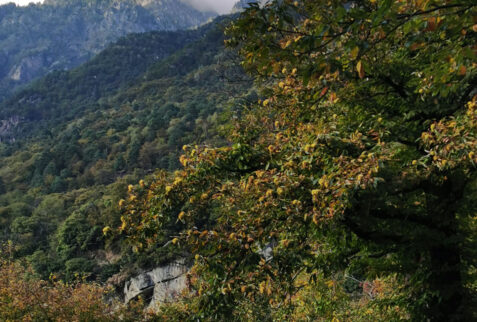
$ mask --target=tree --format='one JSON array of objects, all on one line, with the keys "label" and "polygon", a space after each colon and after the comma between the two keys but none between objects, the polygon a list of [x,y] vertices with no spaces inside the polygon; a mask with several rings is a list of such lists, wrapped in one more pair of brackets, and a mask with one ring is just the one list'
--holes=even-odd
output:
[{"label": "tree", "polygon": [[[95,284],[77,283],[66,283],[56,280],[53,276],[50,282],[34,278],[34,274],[29,267],[24,267],[5,258],[8,253],[4,253],[2,248],[0,255],[0,271],[2,278],[0,278],[0,316],[6,320],[61,321],[67,320],[82,321],[113,321],[117,320],[132,321],[140,319],[142,315],[140,303],[130,309],[114,300],[107,304],[104,298],[111,295],[111,290]],[[147,321],[149,316],[144,316],[142,320]]]},{"label": "tree", "polygon": [[77,212],[68,217],[60,226],[57,232],[57,252],[60,258],[65,261],[81,254],[93,248],[101,242],[100,228],[96,226],[91,227],[91,225],[88,221],[85,214],[81,212]]},{"label": "tree", "polygon": [[369,280],[394,274],[405,287],[400,297],[383,305],[396,311],[405,310],[413,320],[429,319],[437,321],[470,319],[474,306],[466,295],[474,281],[469,273],[475,265],[475,218],[475,199],[477,132],[476,9],[475,1],[403,1],[375,0],[355,2],[329,1],[285,1],[272,1],[262,8],[253,4],[228,29],[229,43],[241,52],[245,69],[258,79],[264,99],[246,108],[230,129],[230,146],[220,148],[188,147],[180,160],[184,168],[169,178],[164,173],[147,189],[132,189],[121,227],[139,249],[151,243],[166,232],[161,228],[175,222],[182,225],[182,232],[170,237],[170,245],[195,255],[196,286],[199,295],[196,316],[230,316],[248,301],[269,309],[280,309],[288,319],[293,315],[302,286],[299,282],[304,275],[310,282],[320,277],[349,276],[358,272]]},{"label": "tree", "polygon": [[6,192],[6,188],[3,180],[0,176],[0,195],[5,193]]}]

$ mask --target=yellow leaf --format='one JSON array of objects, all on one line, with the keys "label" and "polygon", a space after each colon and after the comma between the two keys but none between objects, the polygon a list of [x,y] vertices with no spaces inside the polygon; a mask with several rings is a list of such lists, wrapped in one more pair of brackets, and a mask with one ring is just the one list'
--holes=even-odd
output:
[{"label": "yellow leaf", "polygon": [[107,226],[103,228],[103,235],[107,235],[108,233],[111,229],[109,226]]},{"label": "yellow leaf", "polygon": [[356,59],[359,53],[359,47],[356,47],[352,49],[350,53],[351,54],[351,58],[352,60]]},{"label": "yellow leaf", "polygon": [[463,64],[459,69],[459,75],[463,76],[466,75],[466,71],[467,71],[465,66]]},{"label": "yellow leaf", "polygon": [[265,289],[265,282],[261,282],[259,285],[259,291],[262,295],[264,293]]},{"label": "yellow leaf", "polygon": [[359,76],[361,79],[365,77],[365,73],[363,65],[361,61],[359,61],[356,66],[356,69],[359,75]]}]

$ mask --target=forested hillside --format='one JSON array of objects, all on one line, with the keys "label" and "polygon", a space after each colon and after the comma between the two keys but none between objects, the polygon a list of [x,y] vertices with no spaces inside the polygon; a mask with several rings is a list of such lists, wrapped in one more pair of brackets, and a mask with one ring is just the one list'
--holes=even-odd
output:
[{"label": "forested hillside", "polygon": [[[239,15],[219,18],[197,30],[132,34],[116,42],[91,61],[74,70],[49,75],[3,102],[0,151],[0,238],[7,242],[0,247],[0,304],[0,318],[33,320],[216,321],[476,321],[477,317],[477,7],[475,0],[446,1],[370,0],[359,1],[319,0],[273,0],[259,3],[240,1],[235,8],[246,7]],[[123,293],[123,304],[113,297]]]},{"label": "forested hillside", "polygon": [[14,89],[54,70],[64,70],[73,68],[95,56],[110,43],[127,34],[157,30],[177,30],[199,26],[215,15],[215,13],[203,13],[180,1],[174,0],[155,0],[151,1],[131,0],[48,0],[41,4],[31,4],[25,7],[15,6],[14,3],[0,6],[0,101],[10,95]]},{"label": "forested hillside", "polygon": [[[120,252],[118,240],[105,246],[102,231],[103,227],[120,225],[118,201],[125,195],[127,186],[159,168],[173,170],[180,166],[178,158],[183,145],[198,143],[220,144],[221,140],[216,127],[221,123],[217,113],[225,110],[229,102],[240,102],[239,98],[251,85],[237,67],[228,67],[236,57],[223,48],[223,17],[197,30],[192,31],[156,32],[128,35],[110,46],[91,61],[72,71],[51,73],[3,103],[0,109],[4,120],[15,119],[19,121],[3,131],[0,146],[0,198],[1,240],[10,240],[16,245],[15,256],[27,259],[44,278],[54,271],[69,279],[77,272],[93,274],[91,278],[106,278],[119,270],[119,262],[110,260],[113,245],[117,256]],[[163,260],[162,256],[144,256],[150,264],[124,256],[121,260],[137,266],[149,266],[155,261]]]}]

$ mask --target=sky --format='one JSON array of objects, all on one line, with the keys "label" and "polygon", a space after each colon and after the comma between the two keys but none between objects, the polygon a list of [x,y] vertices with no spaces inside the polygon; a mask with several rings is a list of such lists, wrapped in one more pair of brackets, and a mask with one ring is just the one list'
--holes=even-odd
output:
[{"label": "sky", "polygon": [[238,0],[185,0],[185,2],[189,2],[190,3],[195,7],[201,10],[209,10],[218,12],[220,14],[230,13],[231,10],[233,6],[237,1]]},{"label": "sky", "polygon": [[[221,14],[229,13],[237,0],[183,0],[183,1],[191,3],[192,5],[201,10],[208,10],[215,11]],[[36,3],[39,2],[43,2],[40,0],[0,0],[0,5],[5,3],[14,2],[20,5],[26,5],[32,2]]]},{"label": "sky", "polygon": [[18,4],[21,5],[27,5],[31,2],[38,3],[36,2],[41,2],[43,1],[35,0],[0,0],[0,5],[3,4],[9,3],[13,2]]}]

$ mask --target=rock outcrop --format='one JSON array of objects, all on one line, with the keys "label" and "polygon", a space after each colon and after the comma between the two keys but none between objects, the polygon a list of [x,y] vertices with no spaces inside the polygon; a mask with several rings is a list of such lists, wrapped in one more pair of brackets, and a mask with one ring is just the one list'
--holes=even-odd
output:
[{"label": "rock outcrop", "polygon": [[15,138],[12,134],[13,130],[17,127],[20,122],[20,118],[17,116],[13,116],[7,119],[1,120],[0,121],[0,143],[3,142],[14,142]]},{"label": "rock outcrop", "polygon": [[244,9],[249,7],[249,3],[258,3],[262,6],[265,2],[265,0],[239,0],[234,6],[232,10],[232,13],[235,13],[243,11]]},{"label": "rock outcrop", "polygon": [[179,259],[168,264],[144,273],[132,278],[124,284],[124,301],[127,303],[132,300],[136,299],[140,296],[147,302],[149,302],[149,308],[154,309],[161,303],[172,301],[180,295],[188,286],[188,281],[187,274],[189,267],[186,263],[185,259]]}]

